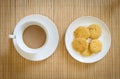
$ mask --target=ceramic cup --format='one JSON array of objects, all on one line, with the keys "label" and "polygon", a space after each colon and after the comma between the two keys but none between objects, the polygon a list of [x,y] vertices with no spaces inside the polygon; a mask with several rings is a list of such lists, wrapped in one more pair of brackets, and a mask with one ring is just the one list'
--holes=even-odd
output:
[{"label": "ceramic cup", "polygon": [[[33,15],[27,16],[20,20],[16,26],[12,35],[9,35],[9,38],[12,38],[13,40],[14,45],[18,53],[25,58],[29,60],[36,61],[43,60],[47,58],[52,55],[55,50],[57,47],[59,39],[59,37],[57,29],[54,23],[48,18],[44,16],[35,14]],[[42,27],[46,34],[46,40],[44,44],[44,45],[39,48],[36,49],[30,48],[24,43],[23,38],[23,33],[26,28],[30,26],[31,25],[36,25]]]}]

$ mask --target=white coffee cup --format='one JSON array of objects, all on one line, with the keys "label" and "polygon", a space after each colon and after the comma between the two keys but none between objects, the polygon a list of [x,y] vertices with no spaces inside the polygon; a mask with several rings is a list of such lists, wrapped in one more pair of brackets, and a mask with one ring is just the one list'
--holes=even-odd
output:
[{"label": "white coffee cup", "polygon": [[[16,26],[14,30],[13,35],[9,35],[9,37],[13,39],[13,42],[16,49],[19,54],[25,58],[29,60],[36,61],[43,60],[47,58],[52,55],[55,50],[57,47],[59,39],[59,37],[57,29],[54,23],[48,18],[44,16],[36,14],[28,16],[27,16],[20,20]],[[39,48],[36,49],[30,48],[24,43],[23,38],[23,33],[26,28],[30,26],[31,25],[37,25],[41,27],[45,31],[46,35],[46,40],[43,46]]]}]

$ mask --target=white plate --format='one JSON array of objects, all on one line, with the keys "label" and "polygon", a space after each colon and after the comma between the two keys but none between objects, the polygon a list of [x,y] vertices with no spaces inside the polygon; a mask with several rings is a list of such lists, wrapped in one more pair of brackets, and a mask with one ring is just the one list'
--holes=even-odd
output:
[{"label": "white plate", "polygon": [[[80,62],[87,63],[92,63],[98,61],[104,57],[107,53],[110,47],[111,43],[111,35],[109,30],[106,24],[101,20],[95,17],[91,16],[84,16],[82,17],[77,19],[72,22],[69,26],[66,32],[65,39],[65,41],[66,47],[70,55],[75,59]],[[102,29],[102,33],[100,37],[99,38],[99,39],[102,43],[103,49],[102,47],[102,51],[97,54],[94,54],[90,56],[86,57],[85,57],[81,55],[72,48],[71,44],[73,40],[74,36],[73,35],[74,30],[80,26],[86,26],[86,27],[91,24],[98,24],[100,25]]]}]

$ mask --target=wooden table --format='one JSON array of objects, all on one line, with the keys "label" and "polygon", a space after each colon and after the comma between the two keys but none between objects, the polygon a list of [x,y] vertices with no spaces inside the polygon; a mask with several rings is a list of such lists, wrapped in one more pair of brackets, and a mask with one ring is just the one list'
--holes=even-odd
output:
[{"label": "wooden table", "polygon": [[[120,27],[120,0],[0,0],[0,79],[120,79]],[[82,16],[94,16],[99,18],[105,22],[108,26],[111,32],[112,40],[112,42],[111,47],[108,53],[101,61],[91,64],[86,64],[78,62],[71,57],[67,51],[65,47],[64,38],[66,30],[70,23],[77,18],[81,17]],[[51,56],[47,59],[43,61],[35,62],[29,61],[20,56],[17,52],[13,45],[12,40],[8,38],[8,35],[12,33],[16,25],[20,20],[22,18],[31,14],[39,14],[44,15],[50,18],[51,18],[56,25],[58,29],[60,38],[58,47],[57,48],[53,55]]]}]

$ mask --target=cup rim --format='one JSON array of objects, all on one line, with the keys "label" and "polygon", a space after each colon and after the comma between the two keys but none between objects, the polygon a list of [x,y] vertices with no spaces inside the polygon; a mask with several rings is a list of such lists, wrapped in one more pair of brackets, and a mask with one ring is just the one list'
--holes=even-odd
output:
[{"label": "cup rim", "polygon": [[[18,45],[20,49],[25,51],[26,53],[38,53],[38,51],[42,48],[44,48],[48,41],[48,36],[49,38],[48,33],[48,32],[44,25],[41,24],[37,22],[32,21],[28,21],[27,23],[27,21],[18,27],[20,27],[20,28],[16,34],[16,40]],[[37,25],[41,27],[45,32],[46,34],[46,41],[45,42],[41,47],[37,48],[33,49],[35,48],[31,48],[26,45],[23,40],[23,36],[24,30],[28,27],[30,27],[30,25]],[[35,52],[33,52],[33,51],[34,51]]]}]

